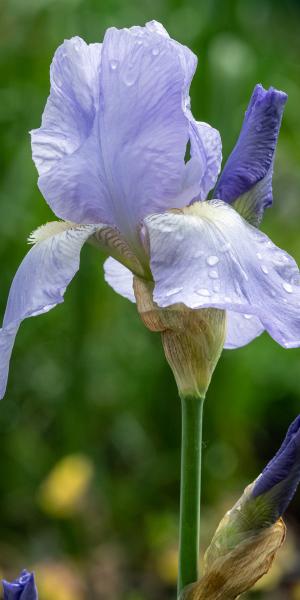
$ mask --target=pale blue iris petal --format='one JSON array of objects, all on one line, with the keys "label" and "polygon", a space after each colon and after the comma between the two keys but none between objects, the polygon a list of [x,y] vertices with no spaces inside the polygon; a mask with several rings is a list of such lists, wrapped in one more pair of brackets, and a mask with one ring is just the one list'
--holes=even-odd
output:
[{"label": "pale blue iris petal", "polygon": [[[275,246],[268,237],[247,223],[228,204],[212,201],[196,203],[183,213],[166,213],[149,217],[145,221],[149,234],[151,258],[151,269],[155,281],[154,300],[161,306],[182,302],[191,308],[214,307],[257,317],[263,326],[276,341],[286,347],[295,347],[300,345],[300,299],[299,270],[294,260],[286,253]],[[241,335],[241,344],[245,343]]]},{"label": "pale blue iris petal", "polygon": [[99,82],[102,44],[87,44],[81,39],[76,37],[64,42],[57,50],[53,59],[50,72],[51,78],[51,91],[43,114],[41,127],[31,132],[33,158],[39,173],[39,186],[45,198],[58,217],[78,223],[99,222],[110,222],[109,205],[105,179],[103,169],[103,161],[99,146],[98,127],[96,127],[99,112],[100,90]]},{"label": "pale blue iris petal", "polygon": [[105,280],[112,288],[116,292],[129,300],[134,303],[136,301],[133,289],[133,276],[132,272],[118,261],[110,257],[104,262],[104,274]]},{"label": "pale blue iris petal", "polygon": [[[54,212],[61,218],[78,223],[103,222],[116,226],[129,241],[136,245],[140,243],[137,232],[140,221],[148,214],[187,204],[197,197],[203,198],[216,179],[220,164],[220,141],[218,133],[204,124],[196,124],[189,109],[189,86],[198,61],[190,50],[171,39],[160,24],[151,21],[147,26],[120,30],[112,28],[107,31],[103,44],[86,44],[79,37],[66,41],[56,52],[51,69],[51,92],[44,113],[41,127],[31,133],[33,157],[39,172],[39,187]],[[192,162],[185,164],[186,145],[190,137]]]},{"label": "pale blue iris petal", "polygon": [[263,332],[265,328],[257,317],[251,314],[242,313],[231,311],[227,311],[226,328],[226,338],[224,346],[227,349],[234,349],[246,345]]},{"label": "pale blue iris petal", "polygon": [[63,296],[68,285],[76,273],[79,267],[80,250],[87,239],[97,230],[97,226],[92,225],[74,229],[70,229],[39,242],[30,250],[19,267],[12,284],[9,295],[3,322],[3,327],[0,331],[0,397],[2,398],[5,392],[9,366],[9,362],[15,337],[22,320],[28,317],[45,313],[63,301]]}]

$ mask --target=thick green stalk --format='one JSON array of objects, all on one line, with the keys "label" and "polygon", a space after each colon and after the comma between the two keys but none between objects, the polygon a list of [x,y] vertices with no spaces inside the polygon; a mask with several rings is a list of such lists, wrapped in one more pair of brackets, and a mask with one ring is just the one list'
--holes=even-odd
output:
[{"label": "thick green stalk", "polygon": [[181,460],[181,481],[180,506],[179,558],[178,599],[184,587],[198,580],[200,523],[201,470],[202,430],[203,402],[205,398],[189,396],[183,397],[181,397],[182,409],[182,437]]}]

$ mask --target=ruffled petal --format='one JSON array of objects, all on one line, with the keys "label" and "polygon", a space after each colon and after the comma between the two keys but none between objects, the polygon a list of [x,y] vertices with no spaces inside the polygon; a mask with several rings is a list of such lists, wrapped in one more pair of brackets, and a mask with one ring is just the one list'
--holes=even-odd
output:
[{"label": "ruffled petal", "polygon": [[[61,218],[79,223],[104,222],[117,227],[123,235],[135,245],[141,244],[136,229],[141,220],[150,213],[183,206],[197,197],[205,197],[209,188],[213,186],[220,166],[220,138],[217,132],[205,124],[195,123],[189,108],[189,86],[196,67],[196,58],[190,50],[171,39],[160,24],[153,22],[146,26],[120,30],[112,28],[107,31],[103,44],[86,45],[79,37],[66,41],[56,52],[51,69],[51,92],[44,113],[41,127],[32,132],[33,157],[39,172],[39,187],[53,210]],[[191,140],[191,159],[185,164],[186,145]]]},{"label": "ruffled petal", "polygon": [[53,211],[61,218],[80,223],[103,222],[111,222],[112,220],[103,162],[99,141],[97,117],[99,111],[100,93],[99,81],[101,62],[101,44],[87,44],[77,36],[65,42],[56,50],[50,70],[51,90],[43,115],[41,127],[31,132],[32,142],[32,155],[40,176],[38,181],[40,189]]},{"label": "ruffled petal", "polygon": [[239,199],[236,206],[243,216],[253,223],[259,222],[263,214],[264,209],[272,203],[272,178],[274,158],[284,107],[287,99],[286,94],[273,88],[266,90],[260,85],[256,85],[248,107],[238,141],[227,161],[214,192],[214,197],[230,203]]},{"label": "ruffled petal", "polygon": [[191,308],[213,307],[248,315],[253,315],[258,318],[262,325],[276,341],[285,347],[295,347],[300,345],[300,297],[299,270],[294,260],[285,252],[274,245],[268,237],[250,225],[233,209],[229,205],[218,201],[196,203],[186,209],[148,217],[145,222],[149,235],[152,273],[155,281],[154,299],[160,307],[181,302]]},{"label": "ruffled petal", "polygon": [[22,320],[28,317],[37,315],[47,312],[61,302],[67,286],[75,275],[79,267],[79,258],[81,249],[84,243],[99,227],[94,225],[72,228],[50,237],[39,242],[30,250],[21,264],[16,274],[11,287],[3,322],[3,327],[0,331],[0,397],[2,398],[5,392],[9,367],[9,362],[15,337]]},{"label": "ruffled petal", "polygon": [[126,267],[116,260],[110,257],[104,263],[105,280],[113,289],[117,293],[134,303],[136,302],[133,287],[133,275],[131,271]]},{"label": "ruffled petal", "polygon": [[245,314],[231,311],[227,311],[227,325],[226,338],[224,348],[229,349],[234,349],[246,345],[261,334],[265,328],[257,317],[252,314]]}]

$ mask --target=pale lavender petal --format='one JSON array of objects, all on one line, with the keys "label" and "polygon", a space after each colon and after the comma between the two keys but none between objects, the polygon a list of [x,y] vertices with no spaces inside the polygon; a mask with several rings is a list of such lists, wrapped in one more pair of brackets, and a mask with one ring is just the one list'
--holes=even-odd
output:
[{"label": "pale lavender petal", "polygon": [[227,325],[226,336],[224,347],[227,349],[234,349],[246,345],[261,334],[265,329],[260,320],[252,314],[247,314],[231,311],[227,311],[226,320]]},{"label": "pale lavender petal", "polygon": [[22,320],[28,317],[45,313],[63,301],[63,297],[67,286],[75,275],[79,267],[80,250],[87,239],[97,230],[98,226],[91,225],[70,229],[39,242],[31,248],[21,264],[16,274],[11,287],[3,322],[3,327],[0,331],[0,398],[5,394],[10,358],[15,337]]},{"label": "pale lavender petal", "polygon": [[[248,196],[244,209],[246,212],[248,203],[248,213],[260,219],[265,208],[272,203],[272,175],[275,151],[284,108],[287,98],[286,94],[273,88],[265,90],[261,85],[257,85],[254,90],[245,117],[239,138],[224,168],[215,190],[214,197],[230,203],[252,190],[254,195]],[[264,180],[264,184],[260,186],[258,190],[253,190],[256,185]]]},{"label": "pale lavender petal", "polygon": [[[197,66],[197,58],[187,47],[175,41],[170,39],[171,43],[176,47],[180,58],[185,76],[185,93],[184,110],[189,122],[190,153],[191,157],[186,166],[186,172],[184,175],[182,192],[176,198],[173,207],[183,207],[195,198],[203,200],[214,186],[220,171],[222,159],[222,149],[221,138],[219,132],[204,122],[197,122],[194,118],[190,109],[190,103],[189,88]],[[154,21],[146,25],[152,30],[169,37],[165,29]]]},{"label": "pale lavender petal", "polygon": [[130,30],[109,29],[105,36],[102,55],[101,85],[104,101],[100,116],[100,132],[106,167],[110,177],[109,181],[110,193],[114,200],[116,225],[123,233],[131,235],[142,218],[150,212],[158,211],[173,206],[173,201],[181,187],[181,183],[185,168],[184,160],[185,150],[188,139],[188,123],[182,107],[185,93],[185,73],[179,58],[177,49],[167,37],[147,28],[134,27]]},{"label": "pale lavender petal", "polygon": [[102,154],[99,139],[97,116],[99,112],[100,92],[99,82],[101,61],[101,44],[87,44],[81,39],[76,37],[64,42],[56,52],[51,67],[51,91],[44,111],[41,127],[31,132],[33,158],[39,173],[39,187],[45,198],[53,210],[60,218],[79,223],[103,222],[112,223],[110,199],[108,194]]},{"label": "pale lavender petal", "polygon": [[[196,67],[196,58],[190,50],[171,39],[160,24],[153,22],[146,26],[120,30],[112,28],[107,31],[103,44],[86,45],[79,37],[66,41],[56,52],[51,69],[51,91],[40,128],[32,132],[33,157],[39,172],[39,187],[53,210],[61,218],[79,223],[104,222],[117,227],[132,245],[140,244],[136,230],[142,218],[151,213],[185,205],[197,197],[203,198],[215,182],[220,164],[220,135],[207,125],[195,123],[189,108],[189,86]],[[191,142],[191,160],[185,165],[186,146],[189,138]]]},{"label": "pale lavender petal", "polygon": [[[145,219],[150,241],[151,267],[155,282],[154,300],[161,306],[182,302],[191,308],[214,307],[257,317],[262,325],[275,340],[286,348],[300,346],[300,297],[299,270],[293,259],[286,253],[275,246],[268,237],[250,225],[233,209],[229,205],[219,201],[195,203],[183,211],[154,215]],[[245,343],[243,334],[240,343]]]},{"label": "pale lavender petal", "polygon": [[110,257],[104,262],[105,281],[112,287],[114,291],[126,298],[132,302],[136,302],[133,288],[133,275],[131,271],[126,267],[116,260]]}]

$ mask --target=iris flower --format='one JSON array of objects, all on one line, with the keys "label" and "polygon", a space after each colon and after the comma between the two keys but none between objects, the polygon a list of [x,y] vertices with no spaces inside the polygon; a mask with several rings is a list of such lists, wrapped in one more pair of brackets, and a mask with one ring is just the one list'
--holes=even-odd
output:
[{"label": "iris flower", "polygon": [[38,187],[60,221],[46,224],[31,235],[30,241],[34,244],[19,268],[12,284],[0,336],[0,394],[4,396],[10,356],[20,322],[27,317],[42,314],[62,302],[65,290],[79,268],[80,251],[86,240],[99,245],[110,254],[104,265],[106,281],[119,293],[134,301],[132,282],[134,274],[154,283],[153,299],[161,307],[182,303],[191,309],[213,307],[227,311],[227,335],[225,347],[235,348],[246,344],[265,330],[280,344],[287,348],[300,346],[300,300],[299,271],[293,259],[257,228],[265,208],[272,203],[272,176],[275,151],[286,95],[272,88],[266,91],[260,84],[255,87],[237,143],[218,180],[221,163],[221,142],[219,133],[207,124],[195,120],[190,109],[189,87],[198,61],[189,49],[173,40],[158,22],[150,22],[146,26],[119,30],[114,28],[108,29],[102,43],[87,44],[78,37],[65,41],[56,51],[51,67],[51,90],[43,115],[41,127],[31,132],[33,158],[39,174]]},{"label": "iris flower", "polygon": [[37,590],[35,584],[34,579],[34,575],[25,570],[23,570],[19,577],[11,583],[4,580],[3,579],[4,600],[38,600]]}]

